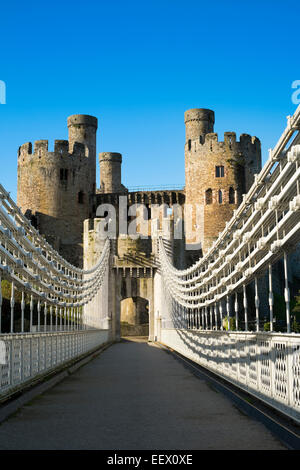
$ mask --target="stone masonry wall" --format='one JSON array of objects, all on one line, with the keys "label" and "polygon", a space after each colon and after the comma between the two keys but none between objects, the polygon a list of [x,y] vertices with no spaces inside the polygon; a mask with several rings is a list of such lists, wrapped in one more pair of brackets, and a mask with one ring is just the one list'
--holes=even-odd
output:
[{"label": "stone masonry wall", "polygon": [[83,221],[90,216],[92,200],[92,171],[85,153],[85,147],[81,144],[76,143],[72,154],[68,154],[68,141],[55,141],[55,152],[48,152],[48,141],[37,141],[34,146],[34,153],[30,143],[20,147],[18,161],[18,193],[17,202],[24,214],[34,217],[37,228],[59,251],[67,260],[76,265],[82,266],[82,243]]},{"label": "stone masonry wall", "polygon": [[[186,204],[192,205],[194,209],[192,226],[187,235],[187,243],[197,243],[201,242],[204,253],[223,229],[226,223],[232,216],[234,211],[242,201],[242,196],[250,187],[254,179],[254,174],[260,170],[260,144],[259,139],[243,134],[237,143],[235,133],[227,132],[224,136],[224,142],[218,142],[218,134],[210,133],[205,135],[205,140],[201,139],[190,140],[185,146],[185,168],[186,184],[185,188],[186,198]],[[200,226],[196,227],[195,207],[197,203],[200,207],[200,213],[202,210],[202,219]],[[216,177],[216,167],[224,167],[224,176]],[[192,230],[198,233],[193,235]],[[211,195],[206,191],[211,191]],[[232,192],[230,201],[230,191]]]}]

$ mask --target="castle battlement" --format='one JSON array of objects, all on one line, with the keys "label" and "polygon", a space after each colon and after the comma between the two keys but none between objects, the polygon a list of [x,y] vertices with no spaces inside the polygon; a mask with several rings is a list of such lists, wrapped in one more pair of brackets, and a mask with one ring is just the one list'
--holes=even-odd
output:
[{"label": "castle battlement", "polygon": [[252,153],[260,151],[260,140],[256,136],[252,136],[248,134],[240,134],[240,139],[238,142],[235,132],[224,132],[224,141],[219,141],[218,133],[208,133],[204,135],[201,135],[197,138],[188,140],[185,145],[185,150],[188,152],[198,152],[196,151],[206,152],[222,150],[231,150],[235,152],[241,152],[246,151]]},{"label": "castle battlement", "polygon": [[55,140],[54,145],[54,153],[58,153],[59,154],[64,155],[69,153],[69,141],[67,140]]},{"label": "castle battlement", "polygon": [[24,158],[30,156],[39,156],[39,157],[47,155],[52,157],[55,156],[59,157],[64,156],[75,156],[73,157],[82,156],[89,157],[89,151],[88,146],[80,142],[74,142],[72,152],[70,152],[70,144],[68,140],[54,140],[54,152],[49,151],[49,140],[38,140],[33,142],[35,143],[28,142],[24,144],[19,147],[18,156],[20,158]]}]

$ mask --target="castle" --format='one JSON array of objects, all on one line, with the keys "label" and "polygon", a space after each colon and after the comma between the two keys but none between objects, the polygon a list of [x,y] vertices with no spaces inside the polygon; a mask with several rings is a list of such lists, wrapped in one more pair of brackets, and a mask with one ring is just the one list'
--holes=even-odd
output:
[{"label": "castle", "polygon": [[[48,152],[48,141],[44,140],[23,144],[18,151],[18,190],[17,203],[23,212],[62,256],[75,265],[88,268],[96,262],[103,243],[96,234],[101,218],[97,214],[97,208],[104,204],[111,204],[119,215],[120,196],[125,198],[129,211],[126,215],[128,224],[131,220],[130,207],[136,204],[143,204],[146,208],[150,227],[153,221],[152,207],[157,204],[169,208],[172,218],[172,207],[181,207],[184,227],[184,237],[173,244],[173,261],[179,267],[187,266],[208,250],[242,200],[243,194],[247,192],[261,168],[261,147],[259,139],[243,133],[238,141],[234,132],[225,132],[223,141],[219,141],[218,136],[214,131],[215,114],[211,109],[189,109],[185,114],[186,141],[185,146],[185,186],[182,190],[138,191],[130,192],[122,183],[122,154],[112,152],[105,152],[99,154],[100,174],[100,189],[96,185],[96,135],[98,124],[97,118],[86,115],[72,115],[68,119],[69,140],[55,140],[54,152]],[[145,311],[145,298],[150,321],[150,338],[153,319],[153,270],[155,266],[155,249],[151,237],[133,239],[121,231],[117,220],[118,233],[113,247],[115,275],[104,310],[109,310],[115,298],[121,301],[127,299],[121,317],[130,323],[135,315],[135,324],[142,324]],[[94,309],[100,300],[94,299]],[[187,206],[191,212],[184,211]]]},{"label": "castle", "polygon": [[[95,218],[97,206],[108,202],[118,207],[120,195],[126,195],[129,208],[132,204],[141,203],[146,206],[151,220],[151,204],[165,204],[171,208],[175,204],[199,207],[201,222],[197,226],[196,211],[192,210],[191,219],[186,226],[186,244],[189,248],[188,252],[197,254],[205,252],[223,229],[242,199],[242,195],[247,192],[254,180],[254,174],[261,170],[261,148],[259,139],[243,133],[238,141],[234,132],[225,132],[223,141],[219,141],[214,129],[215,116],[213,111],[206,109],[192,109],[185,112],[186,141],[185,146],[185,188],[180,190],[142,191],[130,192],[123,186],[121,176],[122,154],[110,152],[99,153],[100,171],[100,189],[96,189],[96,135],[98,124],[97,118],[86,115],[72,115],[68,119],[69,140],[55,140],[54,152],[48,152],[48,140],[35,141],[33,147],[31,143],[26,143],[19,148],[18,159],[18,190],[17,203],[21,209],[44,236],[68,261],[78,266],[83,266],[83,220]],[[146,243],[144,248],[150,250],[152,244]]]}]

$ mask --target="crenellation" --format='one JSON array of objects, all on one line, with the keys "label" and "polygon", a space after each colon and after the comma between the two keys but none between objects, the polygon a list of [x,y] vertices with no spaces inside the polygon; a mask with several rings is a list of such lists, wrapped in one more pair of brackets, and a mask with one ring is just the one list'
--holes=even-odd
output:
[{"label": "crenellation", "polygon": [[55,157],[62,156],[88,156],[88,150],[86,145],[80,142],[75,142],[72,149],[72,153],[69,152],[69,147],[70,145],[68,140],[54,140],[54,152],[49,151],[49,140],[38,140],[33,143],[29,142],[24,144],[19,147],[18,153],[18,157],[35,156],[45,156],[52,160],[54,156]]},{"label": "crenellation", "polygon": [[76,155],[85,156],[86,154],[86,146],[82,143],[78,142],[74,142],[73,148],[72,150],[72,154],[76,156]]},{"label": "crenellation", "polygon": [[234,132],[225,132],[224,135],[224,144],[230,148],[230,149],[236,146],[237,143],[236,138],[236,133]]},{"label": "crenellation", "polygon": [[55,140],[54,143],[54,153],[56,153],[60,155],[67,155],[69,152],[69,141],[67,140]]},{"label": "crenellation", "polygon": [[38,140],[34,142],[34,155],[36,155],[41,156],[43,153],[43,155],[48,152],[48,140]]},{"label": "crenellation", "polygon": [[218,142],[218,133],[207,133],[205,136],[204,146],[205,144],[209,144],[211,142]]},{"label": "crenellation", "polygon": [[240,135],[240,142],[243,146],[247,146],[247,145],[251,144],[252,139],[251,135],[244,133]]},{"label": "crenellation", "polygon": [[28,143],[25,143],[19,147],[18,156],[21,157],[25,157],[27,155],[32,155],[32,143],[30,142],[26,142]]},{"label": "crenellation", "polygon": [[218,133],[207,133],[203,139],[196,138],[185,143],[185,149],[192,152],[197,151],[202,149],[205,151],[210,150],[212,145],[215,149],[217,147],[224,148],[224,146],[235,148],[235,150],[240,151],[244,149],[255,152],[260,151],[260,141],[257,137],[246,134],[240,134],[240,140],[237,140],[236,132],[224,132],[224,137],[223,141],[219,139]]}]

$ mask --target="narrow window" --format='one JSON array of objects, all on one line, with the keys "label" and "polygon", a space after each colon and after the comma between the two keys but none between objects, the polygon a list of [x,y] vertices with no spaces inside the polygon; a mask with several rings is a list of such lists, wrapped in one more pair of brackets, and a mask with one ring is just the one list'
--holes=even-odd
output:
[{"label": "narrow window", "polygon": [[231,186],[229,189],[229,204],[234,204],[235,202],[235,192],[233,188]]},{"label": "narrow window", "polygon": [[191,140],[188,140],[188,150],[191,150]]},{"label": "narrow window", "polygon": [[210,188],[206,190],[205,196],[206,204],[212,204],[212,188],[211,190]]},{"label": "narrow window", "polygon": [[68,179],[68,169],[60,169],[60,180],[63,181],[67,181]]},{"label": "narrow window", "polygon": [[222,204],[223,200],[223,194],[221,190],[219,190],[218,193],[218,200],[219,204]]},{"label": "narrow window", "polygon": [[216,169],[215,173],[216,177],[224,177],[224,166],[217,166],[215,167]]},{"label": "narrow window", "polygon": [[84,202],[84,194],[81,190],[78,194],[78,202],[79,204],[83,204]]}]

